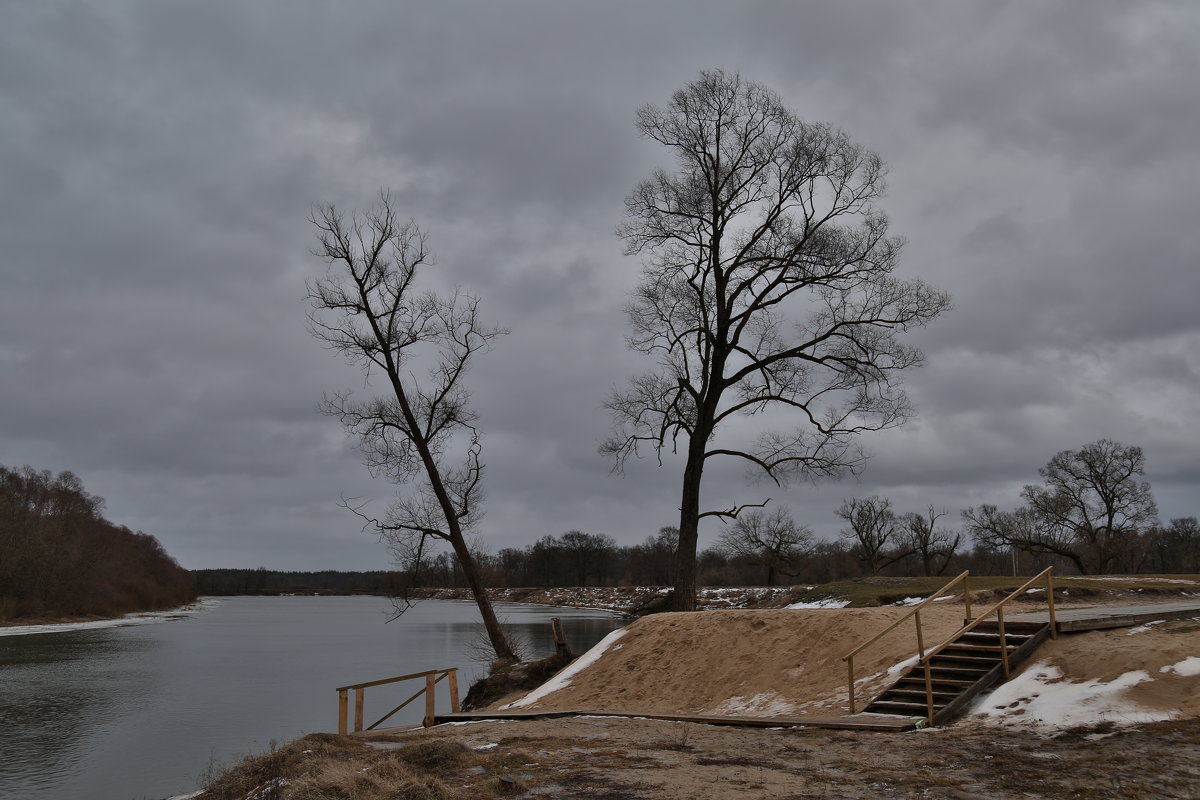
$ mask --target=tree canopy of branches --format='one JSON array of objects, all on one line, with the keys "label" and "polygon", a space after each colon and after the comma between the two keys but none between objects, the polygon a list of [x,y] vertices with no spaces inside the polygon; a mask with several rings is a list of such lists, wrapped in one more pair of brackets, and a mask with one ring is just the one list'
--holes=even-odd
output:
[{"label": "tree canopy of branches", "polygon": [[[412,222],[400,222],[388,193],[372,209],[348,217],[332,206],[319,207],[311,217],[319,243],[314,253],[329,265],[325,277],[309,286],[311,334],[385,385],[383,394],[358,400],[348,392],[326,397],[323,410],[337,418],[356,440],[370,470],[398,485],[410,485],[410,491],[398,496],[382,519],[367,518],[367,523],[386,538],[394,554],[401,563],[419,565],[430,538],[449,543],[471,587],[490,642],[499,660],[512,660],[514,656],[488,598],[466,537],[481,516],[481,441],[463,377],[474,357],[504,331],[480,324],[477,298],[459,291],[447,296],[417,289],[419,274],[433,264],[424,233]],[[414,377],[424,368],[424,382]]]},{"label": "tree canopy of branches", "polygon": [[0,619],[60,616],[117,616],[125,613],[175,607],[196,599],[191,576],[167,555],[155,537],[112,524],[102,516],[104,500],[85,491],[81,480],[71,472],[52,473],[26,467],[11,470],[0,465]]},{"label": "tree canopy of branches", "polygon": [[847,522],[848,526],[840,531],[840,536],[850,544],[852,551],[867,575],[876,575],[885,568],[913,554],[913,548],[905,541],[900,524],[888,498],[871,496],[865,499],[853,498],[844,501],[836,514]]},{"label": "tree canopy of branches", "polygon": [[906,549],[920,560],[922,571],[925,576],[943,575],[962,540],[961,533],[938,527],[937,522],[946,516],[947,512],[929,505],[925,513],[910,512],[901,516],[900,523],[904,527]]},{"label": "tree canopy of branches", "polygon": [[[885,167],[879,157],[830,125],[803,122],[766,87],[718,70],[707,72],[675,93],[665,108],[646,105],[637,114],[641,134],[669,149],[676,158],[676,172],[657,170],[626,198],[626,221],[618,228],[629,255],[643,255],[643,275],[628,308],[631,348],[657,359],[657,369],[635,379],[607,402],[618,428],[602,448],[620,467],[645,444],[659,453],[684,449],[677,572],[672,602],[677,610],[694,609],[698,526],[704,517],[735,518],[743,506],[722,510],[701,509],[701,481],[709,458],[734,458],[778,483],[796,475],[813,479],[858,471],[865,457],[857,442],[861,433],[900,425],[911,411],[900,381],[901,371],[922,363],[921,351],[902,342],[898,334],[931,321],[948,307],[949,296],[920,281],[894,277],[902,242],[888,233],[888,220],[875,204],[883,196]],[[716,443],[720,426],[735,416],[764,414],[773,409],[787,410],[798,425],[785,430],[764,429],[753,443]]]},{"label": "tree canopy of branches", "polygon": [[965,510],[963,516],[976,540],[993,547],[1007,546],[1028,552],[1054,554],[1069,559],[1083,575],[1107,572],[1135,546],[1141,533],[1157,522],[1157,508],[1148,482],[1136,480],[1145,474],[1145,460],[1141,448],[1103,439],[1078,449],[1059,452],[1039,472],[1044,485],[1026,485],[1021,493],[1027,505],[1010,512],[1001,512],[993,504]]},{"label": "tree canopy of branches", "polygon": [[739,558],[766,568],[765,585],[773,586],[778,575],[794,576],[800,563],[812,551],[814,540],[812,530],[797,524],[787,508],[780,506],[771,511],[756,509],[741,513],[733,524],[721,533],[718,539],[717,547],[730,557]]}]

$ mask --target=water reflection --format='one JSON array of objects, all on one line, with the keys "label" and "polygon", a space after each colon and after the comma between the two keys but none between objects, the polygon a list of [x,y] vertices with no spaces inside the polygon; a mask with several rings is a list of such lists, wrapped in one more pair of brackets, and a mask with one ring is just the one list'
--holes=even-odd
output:
[{"label": "water reflection", "polygon": [[[473,653],[472,643],[484,641],[473,603],[426,601],[390,624],[385,598],[288,598],[226,598],[215,610],[187,619],[155,625],[0,638],[0,797],[38,800],[159,798],[192,790],[209,761],[228,762],[254,750],[307,733],[336,729],[336,686],[436,668],[459,666],[463,689],[486,669],[487,653]],[[500,603],[496,609],[531,658],[554,652],[549,618],[560,616],[572,647],[580,653],[623,622],[602,612]],[[407,684],[367,691],[369,723],[420,687]],[[416,723],[422,713],[415,703],[387,724]]]}]

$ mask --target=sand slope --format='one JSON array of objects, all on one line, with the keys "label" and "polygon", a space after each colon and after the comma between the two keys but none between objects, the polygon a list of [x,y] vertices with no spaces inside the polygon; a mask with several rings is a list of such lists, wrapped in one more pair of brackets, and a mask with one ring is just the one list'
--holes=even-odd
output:
[{"label": "sand slope", "polygon": [[[744,716],[829,716],[847,713],[847,673],[843,655],[905,614],[908,609],[890,607],[857,609],[731,610],[649,616],[633,623],[601,653],[595,651],[556,688],[549,686],[522,702],[518,710],[590,710]],[[1028,723],[1069,726],[1099,721],[1129,722],[1200,716],[1200,621],[1178,620],[1145,626],[1066,635],[1045,644],[992,699],[982,698],[973,722]],[[856,695],[861,705],[891,682],[916,653],[915,624],[909,620],[855,658]],[[952,603],[922,611],[926,647],[937,645],[962,624],[963,606]]]},{"label": "sand slope", "polygon": [[[632,623],[621,638],[590,665],[572,677],[569,685],[523,706],[521,710],[576,709],[772,716],[845,713],[847,673],[843,655],[908,612],[903,608],[866,608],[856,609],[770,610],[730,610],[652,615]],[[857,693],[864,697],[887,681],[882,673],[916,653],[915,626],[910,620],[856,658]],[[962,623],[962,607],[951,604],[922,612],[927,646],[941,641]]]}]

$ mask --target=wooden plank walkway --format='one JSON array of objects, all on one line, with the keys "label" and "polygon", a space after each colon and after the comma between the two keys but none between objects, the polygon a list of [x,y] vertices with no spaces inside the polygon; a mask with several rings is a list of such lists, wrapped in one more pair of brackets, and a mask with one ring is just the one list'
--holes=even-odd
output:
[{"label": "wooden plank walkway", "polygon": [[[1076,608],[1056,608],[1057,627],[1059,632],[1074,632],[1135,626],[1149,622],[1194,617],[1200,617],[1200,600],[1121,606],[1103,606]],[[1019,614],[1006,615],[1006,621],[1049,623],[1049,612],[1031,612]]]},{"label": "wooden plank walkway", "polygon": [[765,717],[720,716],[584,710],[567,711],[491,712],[463,712],[437,715],[434,720],[438,724],[457,722],[544,719],[584,716],[676,721],[715,725],[772,728],[810,727],[830,729],[889,731],[897,732],[912,730],[924,724],[924,718],[862,713],[837,717]]}]

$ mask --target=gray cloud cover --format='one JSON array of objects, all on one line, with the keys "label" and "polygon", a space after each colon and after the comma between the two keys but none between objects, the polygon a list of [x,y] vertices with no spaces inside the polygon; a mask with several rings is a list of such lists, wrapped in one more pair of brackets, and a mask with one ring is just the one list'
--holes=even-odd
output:
[{"label": "gray cloud cover", "polygon": [[903,268],[953,292],[956,310],[917,337],[930,363],[908,380],[920,420],[865,442],[876,455],[861,480],[779,489],[745,483],[738,469],[710,473],[707,505],[771,496],[827,535],[838,529],[833,512],[844,496],[886,492],[902,508],[1017,502],[1017,492],[1056,451],[1107,437],[1144,446],[1163,518],[1200,513],[1200,379],[1200,231],[1200,62],[1200,8],[1181,2],[654,3],[175,3],[113,2],[3,2],[0,33],[0,463],[77,471],[116,521],[155,534],[186,567],[369,568],[386,564],[385,551],[335,504],[341,494],[387,500],[390,488],[369,478],[335,422],[315,413],[322,393],[363,383],[304,332],[304,281],[320,273],[306,219],[313,202],[365,206],[384,186],[429,233],[445,279],[482,294],[486,317],[513,330],[470,377],[486,432],[489,502],[484,541],[492,551],[577,527],[633,543],[674,519],[678,466],[639,462],[618,478],[595,450],[609,425],[601,404],[611,389],[644,366],[624,348],[623,302],[639,271],[613,234],[626,192],[666,155],[637,137],[631,120],[639,104],[661,101],[704,68],[720,66],[772,86],[807,119],[833,121],[892,165],[887,211],[908,242]]}]

